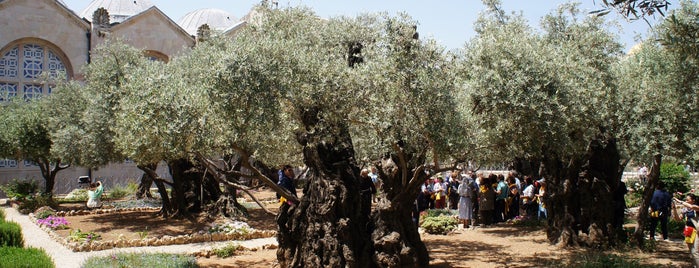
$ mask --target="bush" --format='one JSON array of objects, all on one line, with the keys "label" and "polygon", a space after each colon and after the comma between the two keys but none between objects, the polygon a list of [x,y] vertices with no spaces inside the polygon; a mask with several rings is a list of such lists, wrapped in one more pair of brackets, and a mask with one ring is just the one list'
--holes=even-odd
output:
[{"label": "bush", "polygon": [[55,210],[50,207],[46,206],[42,207],[41,207],[34,212],[36,218],[39,219],[44,219],[50,216],[54,216],[55,214]]},{"label": "bush", "polygon": [[133,183],[129,182],[126,186],[120,185],[116,185],[109,190],[107,197],[113,199],[118,199],[126,197],[126,196],[135,195],[138,189],[138,184]]},{"label": "bush", "polygon": [[28,180],[30,181],[14,179],[4,186],[0,186],[0,190],[2,190],[8,197],[19,200],[23,200],[28,197],[38,193],[39,186],[37,182],[33,180]]},{"label": "bush", "polygon": [[3,247],[0,247],[0,267],[6,268],[23,267],[39,267],[43,268],[48,267],[55,267],[55,266],[52,260],[43,249],[31,248]]},{"label": "bush", "polygon": [[665,183],[668,192],[673,193],[679,192],[684,193],[690,190],[689,183],[690,175],[685,169],[682,165],[671,163],[661,163],[660,174],[659,179]]},{"label": "bush", "polygon": [[87,189],[74,189],[61,200],[63,202],[86,202],[88,199]]},{"label": "bush", "polygon": [[5,212],[3,208],[0,208],[0,223],[4,222],[6,217]]},{"label": "bush", "polygon": [[19,224],[14,222],[0,222],[0,247],[23,247],[24,245],[23,237],[21,232],[21,228]]},{"label": "bush", "polygon": [[26,199],[19,204],[18,211],[23,214],[27,214],[35,212],[38,209],[45,206],[53,207],[57,207],[57,204],[54,199],[50,196],[46,196],[37,194],[32,196],[27,197]]},{"label": "bush", "polygon": [[86,260],[82,267],[84,268],[121,267],[179,267],[183,268],[190,267],[199,267],[196,262],[196,258],[192,256],[175,254],[155,253],[151,254],[143,253],[119,253],[104,257],[91,257]]},{"label": "bush", "polygon": [[458,221],[454,217],[445,215],[442,215],[434,217],[426,217],[421,225],[421,226],[427,233],[434,234],[441,234],[445,235],[456,228]]},{"label": "bush", "polygon": [[235,244],[231,243],[221,248],[217,248],[213,250],[213,253],[217,256],[221,258],[225,258],[233,256],[238,251],[243,250],[242,246]]}]

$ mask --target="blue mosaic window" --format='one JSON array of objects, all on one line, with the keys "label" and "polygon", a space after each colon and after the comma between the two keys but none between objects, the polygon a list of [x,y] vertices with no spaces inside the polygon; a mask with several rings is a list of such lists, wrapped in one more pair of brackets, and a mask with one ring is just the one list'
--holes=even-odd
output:
[{"label": "blue mosaic window", "polygon": [[18,51],[19,51],[18,47],[14,47],[4,54],[0,60],[0,77],[16,78],[18,71]]},{"label": "blue mosaic window", "polygon": [[0,82],[0,102],[5,101],[9,101],[11,98],[16,97],[17,93],[17,84]]},{"label": "blue mosaic window", "polygon": [[37,98],[44,94],[51,94],[55,85],[49,83],[41,84],[42,73],[46,72],[50,78],[63,79],[67,80],[69,77],[65,62],[61,57],[59,52],[48,45],[44,45],[32,43],[21,43],[16,45],[0,50],[0,102],[8,101],[12,97],[21,96],[26,100]]},{"label": "blue mosaic window", "polygon": [[17,162],[16,160],[8,159],[0,159],[0,168],[13,168],[17,167]]},{"label": "blue mosaic window", "polygon": [[43,88],[41,85],[33,84],[25,84],[24,87],[24,100],[29,100],[38,98],[42,96],[43,94]]},{"label": "blue mosaic window", "polygon": [[38,78],[41,74],[43,69],[44,55],[44,51],[43,47],[37,45],[31,44],[24,44],[23,47],[23,77],[29,79],[34,78]]},{"label": "blue mosaic window", "polygon": [[49,50],[48,53],[48,69],[50,73],[51,78],[57,78],[59,74],[61,74],[67,77],[63,77],[66,79],[68,78],[66,74],[66,69],[63,63],[60,59],[54,52]]}]

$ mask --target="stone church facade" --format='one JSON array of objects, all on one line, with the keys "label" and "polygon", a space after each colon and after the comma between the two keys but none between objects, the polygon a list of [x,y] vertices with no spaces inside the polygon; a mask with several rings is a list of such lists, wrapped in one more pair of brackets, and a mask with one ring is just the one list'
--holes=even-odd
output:
[{"label": "stone church facade", "polygon": [[[52,93],[52,85],[39,82],[39,77],[46,73],[55,78],[74,80],[83,80],[82,68],[90,62],[90,54],[93,49],[111,38],[118,38],[128,44],[144,51],[144,55],[154,60],[166,60],[196,45],[196,31],[201,27],[216,29],[230,35],[245,25],[245,19],[239,20],[222,10],[208,9],[193,11],[176,22],[147,0],[94,0],[79,14],[59,0],[0,0],[0,102],[5,102],[9,97],[34,98]],[[87,175],[104,181],[107,186],[139,180],[142,174],[133,162],[125,161],[94,170],[78,167],[72,167],[58,173],[55,194],[66,194],[77,186],[77,177]],[[33,179],[40,183],[44,183],[38,167],[29,161],[11,159],[0,159],[0,185],[14,179]],[[170,177],[165,167],[160,167],[158,172],[161,176]]]}]

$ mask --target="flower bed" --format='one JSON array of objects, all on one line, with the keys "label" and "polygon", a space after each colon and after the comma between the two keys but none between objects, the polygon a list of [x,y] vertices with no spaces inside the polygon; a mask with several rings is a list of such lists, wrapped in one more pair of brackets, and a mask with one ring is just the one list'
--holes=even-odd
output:
[{"label": "flower bed", "polygon": [[[120,235],[118,239],[114,240],[99,240],[99,234],[93,233],[86,233],[83,240],[74,238],[83,238],[82,233],[78,229],[75,234],[68,237],[63,237],[57,234],[54,229],[46,225],[40,225],[34,214],[30,214],[30,219],[38,225],[44,230],[55,240],[76,252],[103,250],[115,248],[151,246],[158,246],[222,241],[237,240],[245,240],[271,237],[276,235],[276,231],[264,230],[258,230],[251,228],[246,224],[236,223],[211,225],[207,230],[200,230],[195,233],[185,235],[154,237],[143,236],[139,239],[127,239]],[[59,211],[54,214],[57,217],[117,213],[129,211],[151,211],[155,212],[159,210],[158,208],[113,208],[109,209]]]}]

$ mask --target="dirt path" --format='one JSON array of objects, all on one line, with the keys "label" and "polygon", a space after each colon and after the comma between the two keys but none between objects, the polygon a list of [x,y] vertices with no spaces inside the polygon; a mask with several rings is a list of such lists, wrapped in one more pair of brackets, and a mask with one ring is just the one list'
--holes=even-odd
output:
[{"label": "dirt path", "polygon": [[[447,236],[423,234],[422,237],[427,246],[430,253],[430,267],[476,267],[480,268],[499,267],[565,267],[567,262],[577,255],[586,254],[583,249],[561,249],[549,244],[544,231],[538,228],[530,227],[515,227],[508,224],[496,227],[459,230]],[[636,260],[641,264],[651,265],[659,267],[691,267],[689,256],[683,241],[676,240],[669,242],[659,241],[654,253],[644,253],[634,249],[629,249],[623,252],[613,252],[628,260]],[[236,256],[224,259],[214,257],[210,258],[200,258],[198,261],[202,267],[244,267],[248,268],[259,267],[277,267],[275,250],[259,250],[243,252]]]}]

